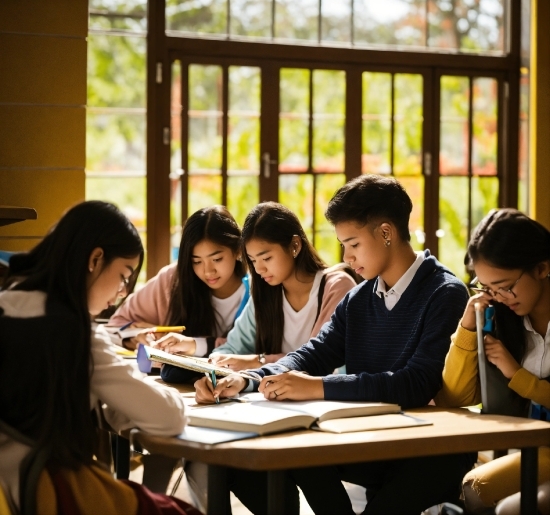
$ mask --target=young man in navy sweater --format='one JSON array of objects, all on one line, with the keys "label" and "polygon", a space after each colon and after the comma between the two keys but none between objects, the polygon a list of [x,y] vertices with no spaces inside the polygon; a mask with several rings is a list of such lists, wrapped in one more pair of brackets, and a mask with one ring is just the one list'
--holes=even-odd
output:
[{"label": "young man in navy sweater", "polygon": [[[365,281],[349,292],[337,307],[331,319],[315,338],[277,362],[255,371],[264,378],[257,386],[268,400],[306,400],[313,399],[390,402],[409,408],[426,406],[440,389],[442,372],[450,340],[467,303],[468,293],[463,283],[426,251],[415,253],[411,246],[408,226],[412,203],[404,189],[395,179],[374,175],[364,175],[351,181],[337,191],[329,203],[325,216],[333,225],[344,252],[344,259]],[[462,478],[475,462],[474,453],[382,462],[370,462],[334,467],[295,470],[290,473],[316,514],[353,514],[350,501],[342,485],[343,480],[367,487],[368,504],[364,514],[417,514],[430,506],[457,498]],[[205,379],[196,383],[198,402],[212,402],[215,396],[231,396],[249,386],[237,375],[219,380],[216,390]],[[249,506],[258,506],[236,483],[233,491]],[[346,364],[346,374],[333,374],[333,370]],[[260,484],[255,496],[254,501],[266,490]]]}]

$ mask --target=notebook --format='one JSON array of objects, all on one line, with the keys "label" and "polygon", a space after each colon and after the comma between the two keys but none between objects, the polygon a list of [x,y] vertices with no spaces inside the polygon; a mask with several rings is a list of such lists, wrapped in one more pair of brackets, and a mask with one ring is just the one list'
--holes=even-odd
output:
[{"label": "notebook", "polygon": [[361,417],[400,412],[400,407],[395,404],[367,402],[349,402],[316,400],[312,401],[267,401],[260,392],[241,396],[233,402],[216,405],[198,406],[188,411],[188,422],[190,426],[208,427],[210,428],[252,432],[262,435],[288,430],[309,428],[316,422],[323,431],[322,422],[336,419],[349,420],[353,417]]}]

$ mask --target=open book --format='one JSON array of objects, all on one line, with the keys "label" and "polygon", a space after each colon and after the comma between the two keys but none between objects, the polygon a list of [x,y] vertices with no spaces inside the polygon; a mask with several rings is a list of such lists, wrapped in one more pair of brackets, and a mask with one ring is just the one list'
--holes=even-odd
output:
[{"label": "open book", "polygon": [[[316,400],[312,401],[267,401],[262,394],[256,393],[241,396],[233,402],[225,403],[218,405],[198,406],[188,411],[189,425],[236,431],[245,431],[254,432],[261,435],[293,429],[308,428],[317,421],[320,430],[334,431],[332,427],[325,429],[321,426],[323,422],[336,419],[349,420],[353,417],[369,418],[366,416],[396,413],[400,413],[400,407],[396,404],[361,402],[348,402]],[[336,432],[348,432],[339,428]],[[364,429],[356,428],[350,430],[357,431]],[[407,425],[418,425],[413,422]]]},{"label": "open book", "polygon": [[244,371],[236,372],[228,368],[217,366],[208,362],[208,358],[204,358],[174,354],[171,354],[156,348],[148,346],[143,346],[149,360],[172,365],[182,368],[208,374],[214,371],[217,376],[227,376],[233,374],[238,374],[247,379],[258,380],[258,377],[248,374]]}]

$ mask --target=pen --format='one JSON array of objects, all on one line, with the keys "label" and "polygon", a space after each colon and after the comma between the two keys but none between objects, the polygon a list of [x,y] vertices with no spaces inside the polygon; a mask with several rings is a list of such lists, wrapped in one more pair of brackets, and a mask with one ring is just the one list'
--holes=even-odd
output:
[{"label": "pen", "polygon": [[[215,372],[213,369],[211,372],[211,378],[214,389],[217,385]],[[215,397],[215,401],[217,405],[218,404],[220,403],[219,397]]]},{"label": "pen", "polygon": [[131,321],[129,322],[118,329],[120,331],[124,330],[126,329],[134,323],[134,321]]}]

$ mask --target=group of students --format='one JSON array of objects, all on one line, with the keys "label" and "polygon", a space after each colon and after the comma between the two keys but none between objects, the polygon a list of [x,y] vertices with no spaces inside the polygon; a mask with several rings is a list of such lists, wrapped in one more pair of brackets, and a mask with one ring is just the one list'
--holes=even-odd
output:
[{"label": "group of students", "polygon": [[[312,247],[297,217],[282,205],[270,202],[259,204],[248,215],[241,231],[231,215],[222,205],[202,209],[190,216],[184,227],[177,264],[166,266],[141,289],[126,298],[108,324],[122,326],[184,325],[186,334],[144,335],[120,343],[131,348],[140,343],[194,356],[210,356],[213,362],[234,370],[253,369],[262,381],[247,381],[235,373],[219,380],[216,387],[205,377],[195,381],[197,402],[207,403],[245,391],[258,390],[272,401],[314,399],[393,402],[410,409],[433,402],[448,408],[480,403],[474,302],[497,307],[497,338],[485,337],[486,356],[509,381],[508,388],[550,410],[550,231],[518,211],[504,208],[487,214],[472,235],[465,262],[481,284],[482,292],[469,297],[466,286],[428,252],[413,251],[408,225],[413,204],[399,181],[369,174],[350,181],[335,193],[325,212],[343,249],[344,264],[328,267]],[[60,470],[77,471],[94,465],[94,433],[90,413],[101,399],[105,419],[116,431],[134,426],[161,436],[179,434],[186,423],[182,400],[171,389],[142,381],[134,369],[117,357],[104,326],[90,330],[93,317],[131,292],[143,261],[143,248],[136,230],[118,209],[107,203],[91,201],[73,207],[33,251],[12,256],[7,282],[0,293],[0,421],[30,440],[26,443],[0,430],[0,476],[14,503],[18,503],[19,468],[32,443],[49,449],[48,471],[56,479]],[[285,511],[299,513],[298,486],[316,514],[354,514],[342,480],[365,486],[368,500],[364,514],[417,514],[435,504],[459,499],[461,487],[468,509],[481,512],[519,489],[519,455],[506,456],[472,470],[476,454],[450,454],[443,456],[292,470],[285,477]],[[254,513],[265,513],[267,490],[266,474],[234,469],[229,476],[230,489]],[[205,507],[204,470],[187,470],[200,507]],[[193,381],[188,372],[165,364],[159,373],[167,383]],[[539,483],[550,482],[550,448],[539,451]],[[178,500],[156,499],[182,514],[194,509]],[[142,502],[144,493],[131,483],[116,484],[125,489]],[[96,466],[94,472],[109,481]]]}]

